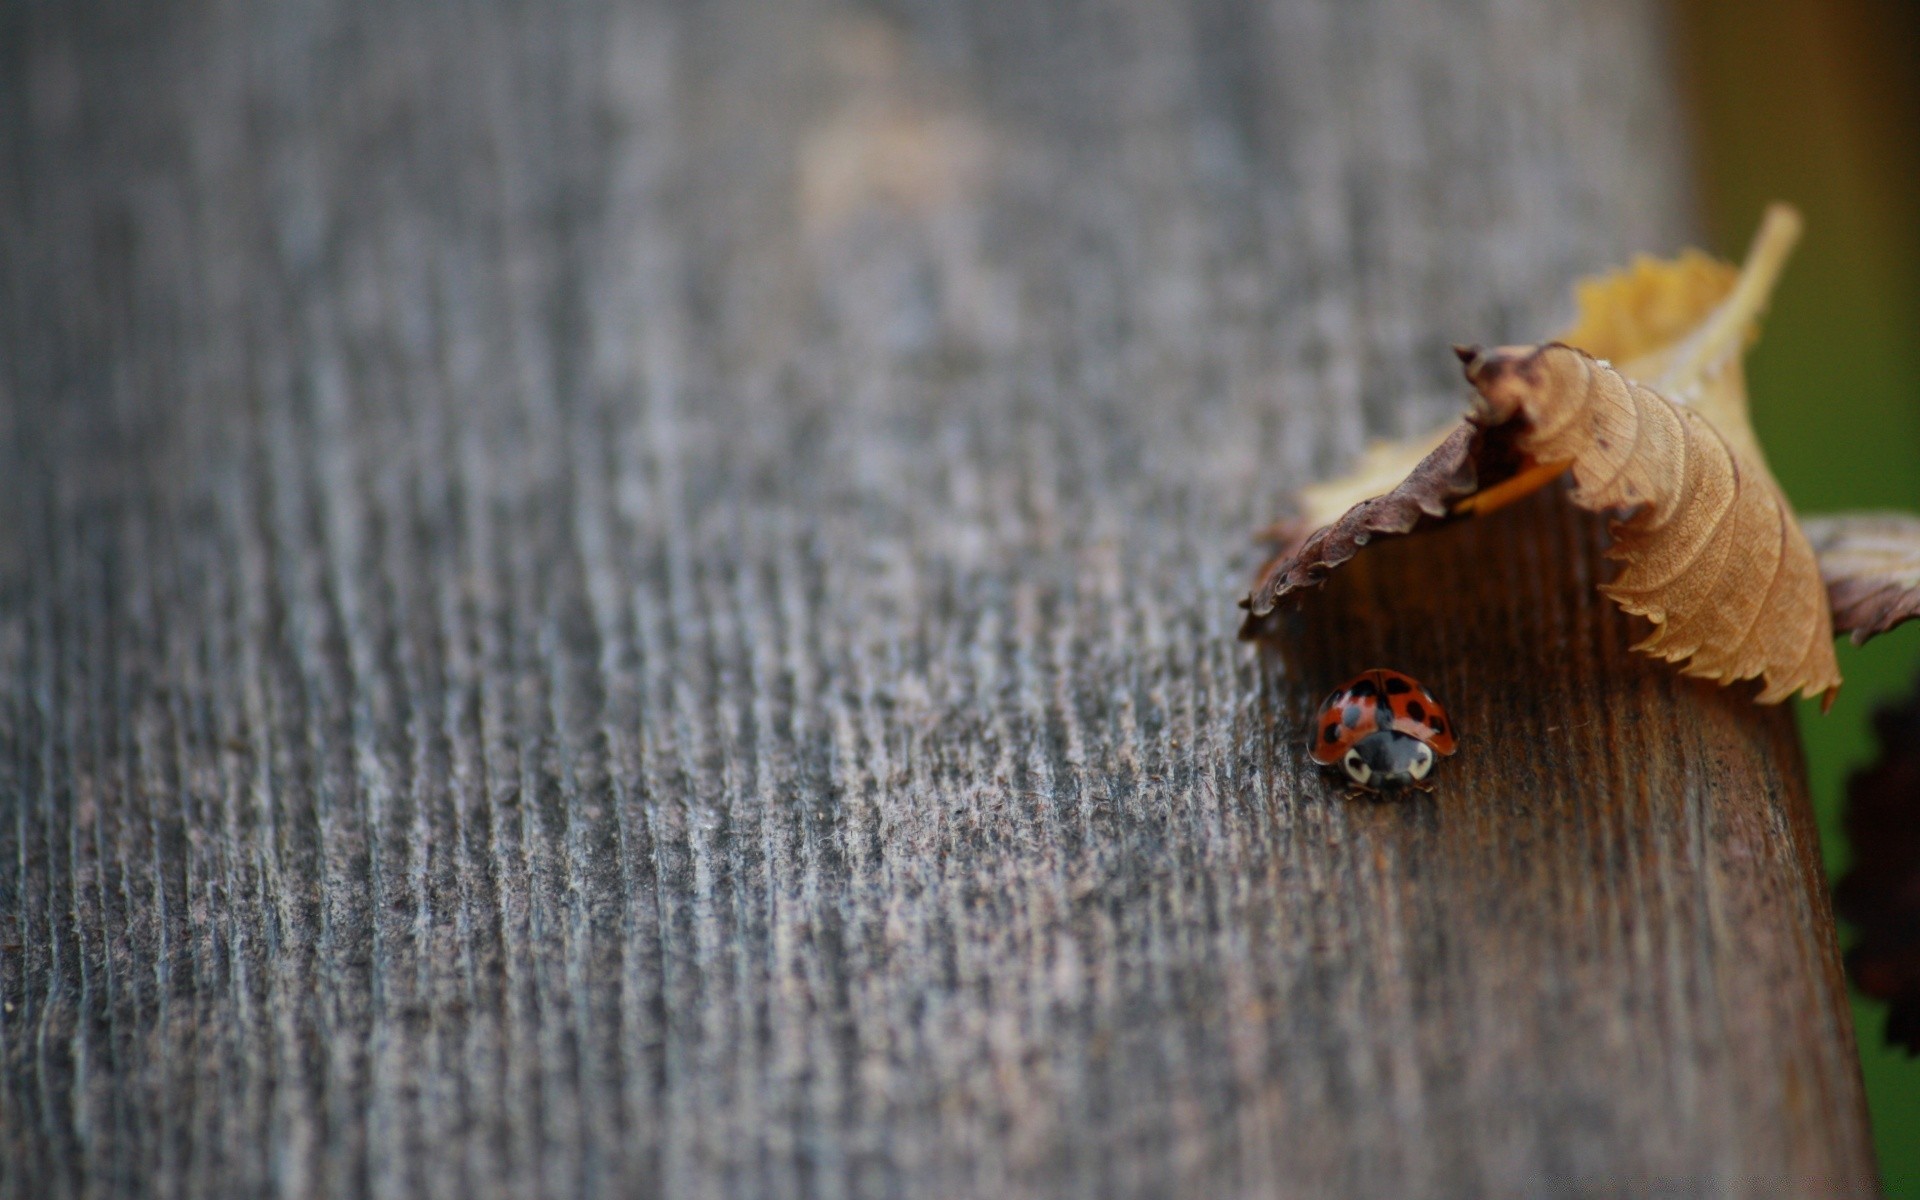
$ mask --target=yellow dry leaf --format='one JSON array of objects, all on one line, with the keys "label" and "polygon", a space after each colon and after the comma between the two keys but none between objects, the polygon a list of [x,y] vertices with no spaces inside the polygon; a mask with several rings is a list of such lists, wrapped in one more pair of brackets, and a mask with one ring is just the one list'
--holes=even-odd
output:
[{"label": "yellow dry leaf", "polygon": [[1627,269],[1579,281],[1574,288],[1578,315],[1574,324],[1551,339],[1620,365],[1622,371],[1643,371],[1649,379],[1665,372],[1663,357],[1703,324],[1712,312],[1733,290],[1740,273],[1735,267],[1696,250],[1686,250],[1670,261],[1640,254]]},{"label": "yellow dry leaf", "polygon": [[1409,461],[1415,448],[1371,450],[1365,469],[1321,488],[1307,511],[1324,516],[1326,497],[1371,494],[1269,562],[1248,601],[1248,635],[1264,633],[1263,619],[1287,595],[1315,585],[1374,538],[1416,531],[1444,518],[1488,512],[1572,470],[1571,500],[1583,508],[1615,514],[1613,554],[1624,566],[1604,591],[1625,610],[1648,618],[1656,628],[1637,648],[1722,683],[1759,677],[1761,702],[1777,702],[1797,692],[1832,695],[1839,683],[1826,590],[1812,549],[1766,464],[1749,420],[1741,355],[1800,227],[1791,208],[1770,208],[1744,268],[1739,271],[1692,251],[1668,262],[1642,258],[1624,270],[1579,286],[1580,319],[1558,340],[1533,347],[1459,351],[1480,397],[1464,438],[1451,433],[1397,481],[1380,475],[1386,464]]}]

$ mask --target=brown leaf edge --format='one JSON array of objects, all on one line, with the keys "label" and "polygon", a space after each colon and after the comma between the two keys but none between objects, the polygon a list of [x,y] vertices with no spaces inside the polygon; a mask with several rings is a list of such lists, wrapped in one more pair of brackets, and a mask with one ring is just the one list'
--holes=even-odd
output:
[{"label": "brown leaf edge", "polygon": [[[1390,492],[1356,504],[1327,526],[1308,531],[1297,521],[1281,521],[1263,532],[1262,539],[1276,544],[1276,551],[1257,572],[1253,587],[1239,605],[1248,612],[1238,633],[1243,641],[1276,635],[1275,611],[1304,591],[1321,586],[1330,574],[1375,539],[1407,535],[1456,517],[1455,503],[1480,495],[1520,474],[1527,465],[1512,443],[1507,426],[1484,427],[1468,416]],[[1454,347],[1464,364],[1478,348]],[[1552,475],[1540,475],[1541,484]]]},{"label": "brown leaf edge", "polygon": [[1854,854],[1853,864],[1834,889],[1837,913],[1854,925],[1857,935],[1845,958],[1849,978],[1862,993],[1890,1004],[1884,1034],[1887,1044],[1904,1048],[1911,1055],[1920,1056],[1920,694],[1919,690],[1899,706],[1879,710],[1874,720],[1881,756],[1871,765],[1848,779],[1843,825]]},{"label": "brown leaf edge", "polygon": [[1475,492],[1480,487],[1477,460],[1483,431],[1465,420],[1391,491],[1355,505],[1329,525],[1308,533],[1295,523],[1280,522],[1265,533],[1278,547],[1276,553],[1263,565],[1248,596],[1239,603],[1247,612],[1238,635],[1245,641],[1270,635],[1273,615],[1282,602],[1300,591],[1320,586],[1331,573],[1377,537],[1402,536],[1447,520],[1452,502]]},{"label": "brown leaf edge", "polygon": [[1823,581],[1826,585],[1836,633],[1848,633],[1856,645],[1920,615],[1920,516],[1903,513],[1866,512],[1803,519],[1802,526],[1819,560]]}]

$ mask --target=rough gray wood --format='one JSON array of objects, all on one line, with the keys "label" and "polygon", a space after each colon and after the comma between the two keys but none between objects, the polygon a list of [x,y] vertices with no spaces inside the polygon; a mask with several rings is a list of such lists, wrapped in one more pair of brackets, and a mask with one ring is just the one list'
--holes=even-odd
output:
[{"label": "rough gray wood", "polygon": [[[1449,341],[1534,338],[1560,319],[1573,274],[1681,242],[1691,226],[1659,12],[1633,0],[1276,2],[1144,0],[504,5],[338,0],[138,5],[40,0],[0,8],[0,1182],[7,1196],[1406,1196],[1862,1194],[1873,1180],[1792,722],[1626,654],[1627,623],[1593,599],[1598,529],[1551,500],[1362,559],[1282,665],[1232,641],[1254,528],[1293,486],[1341,468],[1370,436],[1417,431],[1460,404]],[[1467,740],[1431,803],[1350,804],[1313,772],[1296,739],[1316,694],[1376,658],[1422,675],[1450,701]]]}]

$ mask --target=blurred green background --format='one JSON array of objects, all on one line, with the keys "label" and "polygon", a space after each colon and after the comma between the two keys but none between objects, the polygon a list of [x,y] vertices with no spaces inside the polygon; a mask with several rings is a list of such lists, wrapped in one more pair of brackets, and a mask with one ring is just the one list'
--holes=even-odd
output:
[{"label": "blurred green background", "polygon": [[[1807,235],[1786,274],[1749,367],[1756,425],[1781,482],[1803,514],[1870,507],[1920,510],[1920,4],[1910,0],[1680,0],[1677,44],[1688,83],[1702,198],[1714,250],[1737,260],[1769,199],[1788,199],[1806,216]],[[1830,714],[1806,703],[1800,713],[1830,879],[1849,861],[1838,823],[1845,778],[1875,753],[1869,721],[1873,709],[1909,691],[1920,674],[1920,621],[1857,649],[1843,641],[1839,658],[1846,684]],[[1920,1062],[1883,1044],[1884,1006],[1855,994],[1854,1011],[1878,1154],[1888,1196],[1920,1198]]]}]

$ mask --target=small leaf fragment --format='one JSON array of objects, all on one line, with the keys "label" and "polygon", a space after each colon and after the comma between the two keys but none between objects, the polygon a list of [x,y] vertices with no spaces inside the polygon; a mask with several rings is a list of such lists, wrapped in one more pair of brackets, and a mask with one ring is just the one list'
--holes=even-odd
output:
[{"label": "small leaf fragment", "polygon": [[1848,633],[1856,645],[1920,614],[1920,516],[1904,513],[1870,512],[1808,519],[1804,525],[1826,584],[1836,632]]}]

